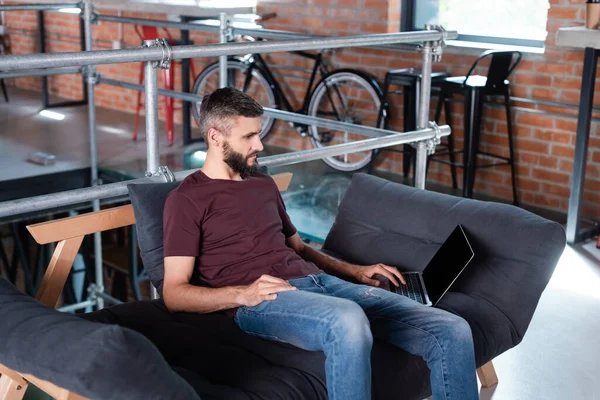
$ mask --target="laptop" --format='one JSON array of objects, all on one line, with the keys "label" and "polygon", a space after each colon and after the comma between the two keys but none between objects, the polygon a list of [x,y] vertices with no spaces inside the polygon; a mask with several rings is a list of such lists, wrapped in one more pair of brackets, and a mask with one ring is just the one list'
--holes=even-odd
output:
[{"label": "laptop", "polygon": [[438,250],[422,272],[403,272],[402,274],[406,281],[406,285],[401,284],[398,288],[391,284],[393,292],[410,298],[422,304],[430,306],[435,306],[440,300],[474,257],[474,253],[462,226],[457,224],[457,226]]}]

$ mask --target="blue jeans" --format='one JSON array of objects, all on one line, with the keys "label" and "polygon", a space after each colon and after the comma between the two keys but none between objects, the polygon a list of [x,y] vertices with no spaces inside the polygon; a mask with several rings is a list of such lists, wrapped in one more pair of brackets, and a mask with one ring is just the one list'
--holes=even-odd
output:
[{"label": "blue jeans", "polygon": [[412,354],[422,356],[431,371],[431,385],[434,399],[456,399],[463,400],[478,399],[476,372],[472,334],[468,323],[460,317],[440,309],[424,306],[414,301],[380,288],[350,283],[327,274],[320,274],[289,280],[298,290],[279,293],[277,299],[265,302],[253,307],[240,307],[235,316],[235,322],[244,332],[263,338],[288,343],[309,351],[323,351],[326,356],[326,372],[328,396],[332,400],[371,399],[371,350],[374,337],[388,342]]}]

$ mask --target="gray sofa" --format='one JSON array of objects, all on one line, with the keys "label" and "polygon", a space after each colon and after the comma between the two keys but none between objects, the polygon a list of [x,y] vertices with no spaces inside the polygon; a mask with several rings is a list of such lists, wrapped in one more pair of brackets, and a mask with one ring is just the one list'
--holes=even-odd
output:
[{"label": "gray sofa", "polygon": [[[446,237],[458,223],[462,224],[472,241],[476,256],[438,306],[467,319],[474,337],[477,366],[481,366],[519,343],[526,332],[540,297],[550,278],[565,245],[565,233],[560,225],[513,206],[460,198],[412,188],[364,174],[356,174],[341,204],[334,224],[324,244],[324,250],[346,260],[359,264],[386,263],[405,271],[422,269]],[[159,300],[126,304],[84,315],[80,323],[91,324],[99,330],[109,324],[118,325],[127,332],[140,333],[139,341],[149,340],[162,355],[158,365],[168,364],[176,374],[168,374],[168,384],[188,388],[179,380],[182,376],[202,399],[326,399],[324,357],[321,352],[308,352],[285,344],[270,342],[246,335],[238,329],[230,318],[221,313],[205,314],[169,313]],[[428,370],[422,360],[387,344],[376,341],[372,354],[374,399],[422,399],[430,394]],[[162,288],[162,211],[166,196],[175,184],[130,185],[130,196],[135,210],[139,242],[144,264],[156,288]],[[0,320],[9,322],[0,326],[0,334],[14,319],[0,308]],[[0,364],[10,358],[11,349],[0,345]],[[130,385],[153,385],[151,381],[133,376]],[[187,335],[199,345],[180,348]],[[106,384],[115,385],[119,381],[107,379]],[[4,294],[0,286],[0,306]],[[172,329],[156,329],[158,325]],[[62,354],[65,359],[74,354]],[[131,395],[126,398],[145,398]],[[34,361],[40,354],[30,357]]]}]

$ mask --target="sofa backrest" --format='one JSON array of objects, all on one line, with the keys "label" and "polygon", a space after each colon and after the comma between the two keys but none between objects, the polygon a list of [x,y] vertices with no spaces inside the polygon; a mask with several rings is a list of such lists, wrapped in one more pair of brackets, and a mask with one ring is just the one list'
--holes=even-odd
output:
[{"label": "sofa backrest", "polygon": [[561,225],[519,208],[510,205],[466,199],[419,189],[392,182],[374,176],[356,173],[340,205],[334,224],[327,237],[323,248],[353,262],[361,264],[371,264],[380,262],[399,267],[401,271],[421,271],[457,224],[462,224],[474,247],[475,257],[451,290],[486,300],[507,316],[514,325],[516,334],[522,337],[530,321],[539,299],[551,276],[565,245],[565,233]]}]

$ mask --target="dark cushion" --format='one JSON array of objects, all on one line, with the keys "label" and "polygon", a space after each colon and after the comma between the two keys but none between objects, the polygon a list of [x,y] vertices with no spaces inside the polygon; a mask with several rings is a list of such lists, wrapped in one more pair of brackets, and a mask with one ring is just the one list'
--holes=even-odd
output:
[{"label": "dark cushion", "polygon": [[334,223],[324,243],[324,248],[352,262],[363,264],[382,262],[407,270],[418,271],[423,269],[436,251],[457,224],[462,224],[474,247],[475,258],[450,290],[462,295],[446,296],[440,303],[440,307],[460,315],[470,323],[475,340],[477,363],[481,365],[520,342],[526,331],[540,297],[550,278],[566,243],[565,232],[561,225],[511,205],[465,199],[406,186],[365,174],[355,174],[340,206]]},{"label": "dark cushion", "polygon": [[163,227],[163,212],[166,199],[169,193],[181,183],[179,182],[173,182],[171,183],[145,184],[131,184],[127,185],[131,202],[133,206],[136,220],[136,230],[143,264],[153,285],[162,296],[162,288],[164,276]]},{"label": "dark cushion", "polygon": [[81,315],[87,320],[124,326],[142,333],[159,349],[169,364],[178,372],[182,369],[192,372],[181,375],[192,384],[201,398],[240,399],[279,399],[284,400],[327,399],[323,353],[306,351],[289,345],[269,341],[248,335],[239,329],[231,318],[222,313],[199,314],[195,313],[170,313],[161,299],[150,301],[132,302]]},{"label": "dark cushion", "polygon": [[139,333],[123,327],[90,322],[72,315],[53,310],[21,292],[5,279],[0,280],[0,363],[19,372],[33,375],[92,399],[199,399],[192,387],[173,371],[152,343]]}]

